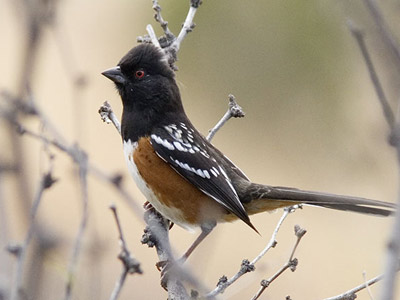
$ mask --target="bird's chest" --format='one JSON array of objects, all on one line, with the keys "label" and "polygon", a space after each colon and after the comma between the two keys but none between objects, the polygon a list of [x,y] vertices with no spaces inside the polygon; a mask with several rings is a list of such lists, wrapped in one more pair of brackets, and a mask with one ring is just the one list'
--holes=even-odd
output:
[{"label": "bird's chest", "polygon": [[[141,138],[138,142],[124,141],[124,153],[128,168],[138,187],[150,203],[165,217],[184,228],[189,230],[205,222],[207,218],[218,219],[214,213],[221,211],[215,201],[210,198],[182,177],[157,155],[151,145],[149,139],[145,138]],[[210,214],[210,211],[215,212]]]}]

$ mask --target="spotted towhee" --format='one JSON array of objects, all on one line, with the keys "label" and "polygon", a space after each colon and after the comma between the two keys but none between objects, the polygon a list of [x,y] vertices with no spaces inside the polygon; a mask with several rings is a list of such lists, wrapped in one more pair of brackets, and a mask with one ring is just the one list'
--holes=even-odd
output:
[{"label": "spotted towhee", "polygon": [[187,257],[192,251],[207,235],[217,223],[240,219],[256,231],[250,220],[249,215],[301,203],[340,210],[387,216],[395,210],[393,204],[361,198],[329,194],[284,187],[270,186],[251,182],[245,174],[220,151],[211,144],[196,129],[187,117],[182,104],[180,93],[174,78],[174,72],[170,67],[162,50],[150,44],[141,44],[131,50],[124,56],[116,67],[106,70],[102,74],[114,82],[122,99],[123,109],[121,128],[125,158],[131,174],[142,192],[154,208],[172,222],[189,229],[200,225],[202,233],[184,256]]}]

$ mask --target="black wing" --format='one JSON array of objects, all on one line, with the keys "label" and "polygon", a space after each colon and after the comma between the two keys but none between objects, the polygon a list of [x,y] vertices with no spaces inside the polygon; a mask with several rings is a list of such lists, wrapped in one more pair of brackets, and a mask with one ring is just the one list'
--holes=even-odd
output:
[{"label": "black wing", "polygon": [[[217,163],[226,157],[215,157],[215,150],[190,123],[178,122],[180,123],[168,125],[155,129],[151,135],[151,142],[156,152],[162,159],[168,163],[182,176],[206,194],[211,197],[254,229],[254,227],[250,222],[248,215],[239,199],[236,191],[227,175],[222,163]],[[229,161],[230,164],[234,165]]]}]

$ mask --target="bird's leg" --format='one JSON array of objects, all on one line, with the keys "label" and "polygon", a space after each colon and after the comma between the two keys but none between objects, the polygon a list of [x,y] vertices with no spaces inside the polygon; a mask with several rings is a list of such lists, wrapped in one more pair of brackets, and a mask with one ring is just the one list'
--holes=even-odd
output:
[{"label": "bird's leg", "polygon": [[147,201],[143,204],[143,208],[146,210],[144,211],[147,211],[153,208],[153,207],[149,201]]},{"label": "bird's leg", "polygon": [[[201,227],[201,232],[200,234],[188,249],[177,262],[181,264],[183,264],[188,258],[198,245],[209,235],[216,225],[216,224],[215,220],[211,222],[202,224]],[[156,263],[156,265],[157,269],[162,272],[163,275],[168,269],[171,265],[171,261],[160,261]]]},{"label": "bird's leg", "polygon": [[[201,232],[200,234],[188,249],[178,261],[179,264],[183,264],[199,244],[209,235],[216,225],[215,221],[207,223],[203,223],[201,226]],[[161,286],[166,290],[168,290],[167,287],[170,274],[174,274],[174,262],[168,261],[161,261],[156,264],[159,271],[161,271]],[[176,268],[175,271],[176,273]]]},{"label": "bird's leg", "polygon": [[213,221],[208,223],[203,223],[201,226],[201,232],[200,234],[193,243],[183,255],[179,260],[180,263],[184,263],[198,245],[209,235],[216,225],[216,223],[217,222]]}]

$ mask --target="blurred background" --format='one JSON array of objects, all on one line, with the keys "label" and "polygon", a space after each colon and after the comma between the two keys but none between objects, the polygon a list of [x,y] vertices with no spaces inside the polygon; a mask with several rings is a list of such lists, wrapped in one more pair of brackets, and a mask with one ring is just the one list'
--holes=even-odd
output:
[{"label": "blurred background", "polygon": [[[395,202],[398,190],[398,166],[394,150],[387,143],[389,131],[360,51],[347,26],[350,19],[365,33],[366,42],[392,106],[397,107],[400,93],[399,71],[363,1],[260,1],[205,0],[195,16],[196,29],[183,42],[179,55],[177,79],[187,113],[199,130],[205,134],[227,110],[228,94],[233,93],[247,114],[245,118],[228,122],[212,141],[255,182],[357,196]],[[128,174],[122,152],[121,139],[113,127],[102,122],[97,111],[103,101],[108,100],[119,117],[121,113],[121,102],[111,82],[99,74],[116,63],[136,42],[137,36],[146,34],[145,28],[150,22],[159,36],[163,32],[154,20],[151,1],[55,0],[19,1],[0,0],[0,91],[15,96],[22,96],[27,83],[38,106],[70,145],[77,143],[85,150],[91,163],[109,175],[123,174],[123,184],[139,206],[145,201]],[[40,141],[19,134],[0,118],[0,164],[7,166],[19,166],[18,171],[0,171],[0,299],[8,299],[16,269],[16,257],[4,250],[7,246],[22,243],[27,233],[32,202],[42,175],[49,167],[48,151],[53,155],[53,176],[59,180],[43,194],[37,214],[36,230],[23,267],[23,287],[27,299],[59,299],[64,296],[68,268],[82,215],[82,203],[77,168],[69,157],[51,146],[47,151]],[[363,271],[368,279],[382,273],[387,241],[393,219],[366,216],[308,207],[289,216],[278,235],[278,245],[259,262],[254,272],[243,277],[222,295],[220,299],[250,299],[258,289],[260,281],[271,276],[286,262],[295,239],[293,228],[296,223],[308,230],[296,253],[299,263],[296,273],[287,272],[275,281],[263,295],[262,299],[320,299],[341,293],[364,282]],[[159,284],[156,252],[140,244],[144,223],[109,184],[90,175],[88,179],[88,221],[73,280],[72,299],[108,299],[122,268],[117,256],[120,251],[117,230],[109,205],[116,203],[129,249],[141,263],[144,274],[128,277],[119,299],[164,299],[168,296]],[[252,223],[260,230],[261,237],[240,222],[219,225],[192,255],[187,264],[206,286],[213,290],[221,275],[233,276],[244,258],[253,259],[266,245],[281,215],[280,211],[252,216]],[[177,34],[188,10],[188,1],[161,1],[162,12],[172,31]],[[399,1],[382,1],[381,5],[386,21],[399,39]],[[187,249],[196,236],[175,226],[170,233],[172,244],[178,255]],[[47,132],[35,117],[21,117],[21,123],[34,132]],[[41,20],[39,29],[33,30],[28,17],[34,14]],[[370,289],[376,297],[380,294],[378,284]],[[369,299],[367,292],[361,292],[358,299]]]}]

